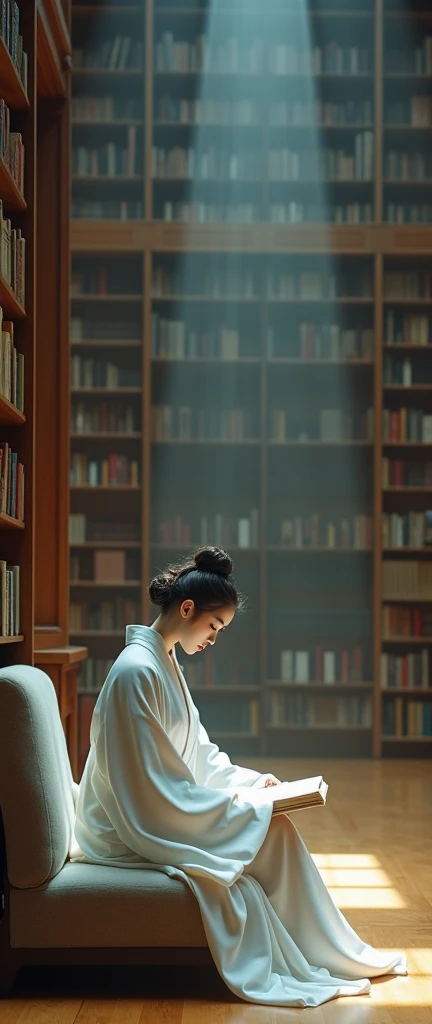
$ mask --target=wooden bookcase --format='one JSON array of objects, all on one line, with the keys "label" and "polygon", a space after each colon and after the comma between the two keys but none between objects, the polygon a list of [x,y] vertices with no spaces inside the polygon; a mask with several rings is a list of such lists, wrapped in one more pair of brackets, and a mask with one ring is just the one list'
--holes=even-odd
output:
[{"label": "wooden bookcase", "polygon": [[[118,434],[73,432],[70,451],[95,462],[121,453],[140,465],[136,488],[71,486],[71,513],[85,515],[88,529],[71,545],[74,573],[70,600],[96,608],[123,595],[139,602],[140,622],[152,622],[145,589],[156,569],[208,539],[232,551],[238,583],[249,597],[248,608],[209,654],[185,664],[188,681],[210,733],[231,755],[431,756],[432,741],[425,708],[431,705],[430,639],[387,634],[389,605],[427,608],[427,593],[387,595],[388,572],[403,586],[411,562],[430,563],[427,528],[432,479],[426,476],[422,488],[384,486],[384,460],[392,457],[386,433],[389,413],[408,406],[430,415],[429,358],[428,265],[432,248],[428,195],[432,179],[426,138],[432,119],[432,65],[427,65],[432,22],[425,0],[408,9],[394,0],[311,2],[307,11],[281,2],[219,5],[150,0],[139,4],[73,5],[73,162],[71,234],[73,283],[71,357],[141,368],[136,393],[96,393],[90,376],[84,393],[71,396],[89,410],[103,401],[129,404],[136,418],[116,419]],[[72,629],[73,641],[87,643],[101,675],[83,677],[82,760],[86,752],[88,721],[105,665],[122,648],[125,622],[107,615],[114,628],[96,629],[97,615]],[[124,551],[123,579],[95,580],[93,558],[95,550]],[[423,293],[391,298],[392,274],[418,273]],[[394,456],[426,464],[428,451],[426,439],[396,447]],[[93,523],[130,523],[122,538]],[[403,320],[403,312],[423,314],[428,321]],[[417,530],[414,549],[398,545]],[[384,543],[391,514],[393,534],[397,543]],[[313,46],[315,62],[311,73],[304,54]],[[411,383],[391,388],[401,371]],[[426,569],[411,567],[424,587]],[[411,343],[421,330],[421,350]]]}]

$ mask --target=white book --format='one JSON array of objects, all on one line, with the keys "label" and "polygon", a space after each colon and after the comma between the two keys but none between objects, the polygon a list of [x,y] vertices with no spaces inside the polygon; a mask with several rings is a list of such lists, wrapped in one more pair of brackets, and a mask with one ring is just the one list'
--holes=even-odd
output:
[{"label": "white book", "polygon": [[294,658],[292,650],[281,650],[281,681],[286,682],[293,682],[293,676]]},{"label": "white book", "polygon": [[296,651],[294,659],[294,680],[298,683],[305,683],[309,682],[309,652],[305,651]]},{"label": "white book", "polygon": [[330,650],[325,650],[323,656],[323,668],[324,684],[332,684],[336,682],[335,677],[336,663],[335,652]]},{"label": "white book", "polygon": [[272,815],[286,813],[315,806],[323,806],[326,802],[328,787],[322,776],[318,776],[289,782],[285,781],[275,785],[260,788],[242,787],[235,787],[238,801],[260,806],[267,803],[273,804]]}]

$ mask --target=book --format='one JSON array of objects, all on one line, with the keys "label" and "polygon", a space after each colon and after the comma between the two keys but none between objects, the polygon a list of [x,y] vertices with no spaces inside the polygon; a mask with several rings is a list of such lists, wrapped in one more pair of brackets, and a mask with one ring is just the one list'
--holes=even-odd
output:
[{"label": "book", "polygon": [[289,782],[285,781],[273,786],[269,786],[261,789],[254,789],[242,787],[238,790],[238,794],[245,797],[257,806],[268,803],[273,803],[272,816],[312,807],[325,805],[327,796],[328,786],[321,775]]}]

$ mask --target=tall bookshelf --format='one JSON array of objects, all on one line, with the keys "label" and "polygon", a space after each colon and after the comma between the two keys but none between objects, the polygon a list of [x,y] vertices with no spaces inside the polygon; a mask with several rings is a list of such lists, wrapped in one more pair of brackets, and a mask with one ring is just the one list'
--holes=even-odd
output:
[{"label": "tall bookshelf", "polygon": [[1,478],[0,546],[2,565],[2,580],[0,656],[2,665],[24,661],[33,662],[33,535],[32,526],[34,511],[32,498],[34,447],[32,420],[34,412],[34,290],[35,286],[33,248],[35,229],[35,116],[36,74],[34,41],[35,13],[31,6],[20,5],[19,18],[14,33],[3,22],[0,43],[0,94],[2,110],[2,149],[0,163],[0,198],[2,202],[2,234],[0,276],[0,305],[2,312],[2,348],[0,402]]},{"label": "tall bookshelf", "polygon": [[[142,286],[130,302],[141,300],[141,440],[140,507],[129,504],[141,547],[139,600],[143,623],[152,621],[145,594],[148,579],[163,565],[201,543],[217,543],[232,551],[238,583],[248,596],[248,607],[209,653],[185,663],[188,681],[209,732],[231,755],[431,756],[431,678],[427,634],[408,636],[402,613],[396,635],[388,633],[388,607],[427,610],[428,592],[407,592],[408,571],[423,589],[428,583],[428,512],[432,483],[428,475],[427,434],[392,451],[387,435],[389,414],[409,406],[425,416],[415,429],[429,429],[428,346],[430,342],[428,260],[432,247],[427,201],[430,174],[426,142],[432,82],[428,37],[431,17],[423,0],[408,11],[392,0],[312,3],[306,12],[276,0],[268,9],[255,2],[210,6],[149,0],[135,7],[100,5],[94,35],[121,17],[123,36],[141,24],[143,72],[127,82],[128,96],[142,116],[142,181],[104,181],[97,196],[122,194],[125,205],[118,220],[75,205],[71,229],[74,269],[115,266],[119,281],[133,262],[140,269]],[[75,96],[103,95],[120,82],[117,72],[77,68],[72,81]],[[415,490],[384,480],[393,453],[410,467],[421,462]],[[75,139],[85,131],[114,140],[128,129],[113,116],[111,125],[74,126]],[[420,294],[391,295],[392,275],[415,275]],[[83,23],[96,18],[94,7],[73,9],[74,44],[79,51]],[[71,349],[75,358],[80,345],[72,331],[81,296],[73,298]],[[123,632],[112,638],[113,656],[123,646]],[[123,441],[129,453],[139,441],[129,434]],[[108,452],[111,439],[99,438],[100,451]],[[79,501],[97,501],[90,491]],[[72,490],[71,510],[79,509]]]}]

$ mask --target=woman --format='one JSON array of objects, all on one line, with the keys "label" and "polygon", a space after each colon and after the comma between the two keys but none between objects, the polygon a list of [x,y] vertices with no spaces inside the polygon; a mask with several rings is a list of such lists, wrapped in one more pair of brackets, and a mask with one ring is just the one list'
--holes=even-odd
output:
[{"label": "woman", "polygon": [[[220,974],[234,994],[252,1002],[289,1006],[316,1006],[336,996],[368,993],[371,978],[386,973],[407,973],[404,954],[390,956],[363,943],[334,904],[296,828],[287,815],[271,816],[271,804],[254,807],[244,790],[279,782],[274,776],[237,766],[208,739],[176,658],[176,642],[190,656],[215,643],[218,635],[228,628],[242,601],[231,576],[232,562],[223,550],[206,546],[197,551],[193,561],[155,576],[148,591],[152,602],[162,611],[151,627],[133,625],[126,628],[126,645],[111,669],[96,704],[91,727],[91,746],[79,790],[75,832],[77,845],[70,859],[133,867],[153,864],[188,883],[198,900],[209,947]],[[234,792],[243,786],[241,798]]]}]

